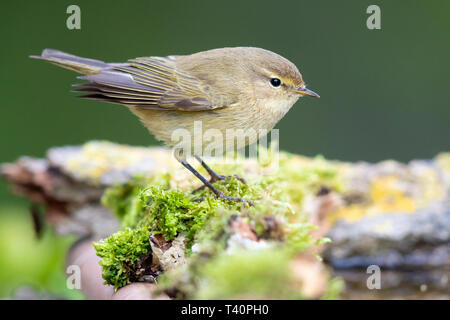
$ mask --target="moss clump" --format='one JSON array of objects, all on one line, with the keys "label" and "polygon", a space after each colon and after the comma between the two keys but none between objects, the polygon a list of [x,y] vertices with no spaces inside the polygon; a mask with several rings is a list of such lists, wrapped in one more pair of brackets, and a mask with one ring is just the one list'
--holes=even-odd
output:
[{"label": "moss clump", "polygon": [[[169,271],[159,279],[159,288],[180,298],[213,298],[245,296],[252,291],[259,297],[286,298],[301,298],[301,292],[286,287],[290,280],[286,267],[296,254],[327,240],[314,239],[310,232],[314,227],[307,223],[307,217],[301,210],[305,195],[317,193],[321,187],[338,190],[340,186],[338,168],[320,158],[312,160],[281,153],[279,170],[274,174],[247,174],[241,165],[214,165],[214,169],[225,175],[238,174],[245,177],[249,183],[245,184],[233,177],[215,182],[215,186],[228,195],[254,201],[254,208],[241,203],[217,199],[208,188],[192,193],[193,187],[186,187],[179,178],[168,174],[156,175],[149,179],[137,178],[127,184],[114,186],[105,192],[102,202],[119,216],[124,230],[95,245],[99,256],[103,258],[103,275],[107,283],[120,287],[133,281],[132,265],[150,250],[149,234],[162,235],[163,240],[169,243],[182,233],[186,238],[186,253],[189,257],[187,265]],[[232,236],[245,237],[253,246],[266,245],[267,249],[251,252],[247,250],[230,254],[226,251]],[[123,246],[123,242],[128,235],[130,247]],[[142,250],[132,250],[137,244]],[[233,221],[239,221],[239,225],[233,225]],[[195,249],[190,247],[194,244],[199,246]],[[186,176],[194,181],[196,177]]]},{"label": "moss clump", "polygon": [[235,299],[293,299],[300,298],[299,291],[291,287],[294,280],[292,274],[289,269],[289,254],[284,250],[280,250],[277,248],[261,250],[236,252],[232,255],[220,255],[204,264],[198,272],[201,280],[193,298],[198,299]]},{"label": "moss clump", "polygon": [[294,254],[300,252],[302,252],[310,247],[322,245],[332,241],[328,238],[322,238],[316,239],[311,236],[311,231],[316,230],[317,227],[308,223],[292,223],[285,225],[285,229],[286,238],[285,240],[287,249]]},{"label": "moss clump", "polygon": [[[253,251],[243,250],[230,255],[220,255],[208,261],[197,270],[197,275],[201,280],[190,298],[197,299],[300,299],[311,298],[311,296],[305,296],[302,292],[301,288],[302,284],[292,271],[292,262],[294,257],[290,251],[282,248],[270,248],[266,249]],[[344,283],[338,278],[329,280],[321,298],[326,299],[337,299]]]},{"label": "moss clump", "polygon": [[199,203],[193,201],[193,196],[177,190],[168,190],[158,186],[151,186],[142,190],[139,196],[140,202],[143,208],[148,214],[139,222],[149,228],[155,234],[162,234],[167,242],[173,239],[182,232],[187,232],[187,236],[188,240],[192,240],[197,230],[203,226],[207,218],[212,214],[217,205],[217,201],[203,201]]},{"label": "moss clump", "polygon": [[[139,177],[128,183],[107,189],[102,199],[102,203],[116,213],[121,220],[123,228],[134,228],[138,226],[146,226],[154,234],[162,234],[166,241],[173,240],[180,232],[187,232],[187,240],[192,240],[196,232],[201,229],[207,219],[215,215],[215,210],[219,207],[225,207],[229,210],[239,210],[246,205],[236,202],[229,202],[222,199],[217,199],[207,188],[194,194],[176,189],[169,189],[170,175],[156,176],[151,181],[146,181]],[[226,180],[216,182],[215,186],[229,195],[236,197],[241,197],[248,200],[257,198],[261,188],[257,185],[251,186],[242,183],[233,176]]]},{"label": "moss clump", "polygon": [[306,195],[311,194],[317,194],[323,188],[336,191],[342,191],[343,187],[343,178],[339,169],[339,165],[325,159],[321,156],[317,156],[313,159],[304,158],[299,156],[294,156],[287,153],[280,153],[280,169],[276,176],[282,185],[280,188],[285,195],[285,201],[294,205],[298,211]]},{"label": "moss clump", "polygon": [[94,243],[94,247],[97,251],[97,255],[103,259],[99,262],[102,267],[102,276],[106,284],[114,285],[115,290],[131,282],[133,278],[133,265],[139,260],[141,256],[149,252],[150,248],[149,237],[149,232],[147,228],[141,227],[142,228],[133,229],[127,228],[114,234],[110,237],[104,240]]},{"label": "moss clump", "polygon": [[[181,232],[186,231],[188,240],[192,240],[196,232],[203,226],[206,219],[214,215],[217,208],[221,207],[238,211],[243,208],[245,204],[216,198],[207,188],[193,194],[191,190],[184,192],[178,189],[170,189],[171,175],[165,174],[156,176],[149,180],[139,177],[123,185],[117,185],[107,189],[102,199],[102,203],[113,211],[121,221],[123,227],[133,228],[137,226],[145,225],[155,234],[163,234],[167,241],[172,240]],[[230,177],[225,180],[216,182],[214,185],[228,195],[249,200],[260,199],[264,190],[269,186],[264,180],[251,184],[244,184],[234,177]]]},{"label": "moss clump", "polygon": [[142,190],[146,188],[147,185],[159,186],[163,188],[169,188],[170,175],[166,174],[161,174],[149,179],[141,176],[137,176],[132,180],[123,184],[118,184],[106,190],[101,200],[102,204],[112,210],[120,220],[123,228],[133,228],[137,226],[141,220],[145,217],[146,213],[144,209],[145,204],[140,197]]},{"label": "moss clump", "polygon": [[[291,263],[299,253],[303,252],[309,248],[328,242],[327,238],[314,239],[309,232],[317,227],[304,222],[292,224],[283,222],[263,211],[259,211],[257,207],[251,207],[248,211],[232,212],[223,209],[215,217],[208,220],[203,228],[196,236],[196,242],[199,246],[190,258],[189,264],[182,268],[171,270],[159,278],[159,290],[180,299],[296,299],[303,298],[301,289],[301,285],[293,275],[291,268]],[[257,240],[254,245],[263,244],[263,247],[252,250],[245,249],[229,250],[230,238],[237,233],[232,226],[234,221],[239,221],[246,225],[251,226],[256,235]],[[331,291],[326,293],[324,297],[337,297],[338,287],[333,286]],[[261,228],[259,234],[254,230],[257,225]]]},{"label": "moss clump", "polygon": [[[232,210],[239,210],[245,205],[241,203],[230,203],[221,199],[217,199],[207,190],[203,190],[194,194],[190,192],[183,192],[177,189],[169,189],[171,175],[161,175],[146,181],[139,177],[128,183],[114,186],[106,191],[102,199],[102,203],[116,213],[122,223],[123,231],[115,234],[109,238],[95,244],[97,255],[104,259],[100,262],[103,268],[103,277],[108,284],[112,284],[117,288],[131,282],[133,274],[130,266],[140,259],[140,255],[147,253],[150,248],[149,234],[162,234],[165,241],[172,241],[178,234],[185,233],[187,241],[186,245],[188,254],[197,233],[204,227],[206,221],[217,216],[217,209],[226,207],[227,211]],[[216,182],[216,186],[229,194],[249,199],[257,195],[256,188],[241,183],[233,177],[224,181]],[[138,246],[147,248],[145,252],[131,250],[133,245],[137,245],[136,240],[141,241]],[[132,237],[130,247],[123,246],[122,242],[126,241],[124,237]],[[194,200],[204,198],[198,202]]]}]

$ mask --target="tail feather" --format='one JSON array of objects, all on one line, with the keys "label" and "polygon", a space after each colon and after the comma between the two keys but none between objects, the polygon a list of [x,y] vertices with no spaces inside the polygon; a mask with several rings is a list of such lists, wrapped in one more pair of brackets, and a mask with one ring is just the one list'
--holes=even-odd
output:
[{"label": "tail feather", "polygon": [[138,106],[145,109],[151,109],[164,110],[158,104],[158,102],[165,91],[157,86],[150,86],[139,83],[134,79],[132,74],[122,71],[119,67],[129,67],[130,63],[105,63],[103,61],[80,57],[51,49],[45,49],[40,56],[30,56],[30,58],[43,60],[64,68],[84,74],[76,78],[87,81],[86,82],[73,85],[75,88],[74,92],[84,94],[79,98],[86,98],[120,104],[127,106]]},{"label": "tail feather", "polygon": [[73,55],[60,51],[52,49],[45,49],[40,56],[30,56],[30,58],[38,59],[43,60],[67,69],[84,74],[90,75],[93,74],[98,74],[101,70],[109,68],[118,64],[111,64],[98,60],[80,57]]}]

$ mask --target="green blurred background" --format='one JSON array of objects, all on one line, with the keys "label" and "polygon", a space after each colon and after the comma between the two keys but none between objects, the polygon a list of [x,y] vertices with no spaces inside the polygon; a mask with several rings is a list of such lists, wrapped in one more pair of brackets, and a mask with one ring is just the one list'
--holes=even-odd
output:
[{"label": "green blurred background", "polygon": [[[269,49],[286,57],[298,66],[309,87],[321,94],[321,99],[302,99],[278,125],[282,149],[311,156],[321,154],[330,159],[376,161],[389,158],[406,161],[416,158],[429,158],[441,151],[450,150],[450,118],[449,59],[450,1],[419,1],[300,1],[164,1],[156,0],[116,2],[108,1],[1,1],[0,95],[1,99],[0,162],[13,161],[21,155],[42,156],[49,147],[70,144],[79,144],[92,139],[105,139],[117,142],[140,145],[151,145],[157,143],[125,108],[100,102],[75,99],[70,86],[76,81],[74,73],[28,58],[32,54],[39,54],[43,48],[55,48],[82,56],[117,62],[138,56],[153,55],[187,54],[213,48],[229,46],[255,46]],[[63,287],[62,251],[69,244],[56,245],[51,241],[35,242],[23,201],[9,194],[6,184],[1,182],[0,190],[0,297],[8,294],[17,284],[30,282],[56,292]],[[366,7],[375,3],[381,7],[381,30],[368,30],[366,26]],[[72,3],[81,7],[81,30],[66,29],[67,8]],[[35,254],[23,259],[25,250],[51,255],[52,260]],[[52,238],[52,231],[48,229],[45,237]],[[34,265],[33,271],[27,270],[24,265]],[[43,261],[54,261],[46,266]]]}]

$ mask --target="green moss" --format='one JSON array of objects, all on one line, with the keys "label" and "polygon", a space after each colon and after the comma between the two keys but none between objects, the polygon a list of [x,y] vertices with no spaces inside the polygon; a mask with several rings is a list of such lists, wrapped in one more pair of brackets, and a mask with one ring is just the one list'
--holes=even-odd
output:
[{"label": "green moss", "polygon": [[[110,208],[121,219],[123,230],[106,239],[95,244],[97,255],[104,259],[100,262],[103,269],[103,277],[106,283],[113,285],[117,288],[130,283],[132,276],[131,266],[136,262],[143,253],[147,253],[150,248],[148,237],[150,233],[163,235],[166,241],[171,241],[180,233],[186,233],[188,255],[190,252],[190,248],[197,233],[204,228],[206,221],[218,216],[217,209],[227,207],[226,211],[233,210],[238,210],[245,205],[241,203],[229,203],[221,199],[217,199],[207,190],[202,191],[195,194],[174,189],[168,189],[170,176],[166,175],[152,178],[153,185],[145,186],[149,182],[144,182],[143,178],[137,178],[129,183],[112,187],[108,189],[102,199],[102,203]],[[255,194],[254,188],[244,185],[235,178],[222,182],[217,182],[216,186],[231,195],[249,198]],[[148,250],[142,253],[141,250],[133,251],[135,245]],[[204,197],[203,201],[195,202],[200,197]]]},{"label": "green moss", "polygon": [[[123,228],[133,228],[137,226],[147,226],[152,233],[164,235],[165,241],[173,240],[180,232],[187,232],[187,239],[191,241],[204,224],[207,219],[215,215],[215,210],[219,207],[225,207],[229,210],[240,210],[246,204],[235,202],[231,202],[221,199],[217,199],[209,190],[205,189],[195,193],[185,192],[175,189],[169,189],[169,175],[155,177],[150,181],[146,181],[141,178],[137,178],[129,183],[112,187],[107,190],[102,199],[102,203],[116,213],[121,220]],[[224,181],[215,182],[215,186],[229,195],[236,197],[241,197],[248,200],[257,198],[262,189],[260,185],[250,186],[239,181],[234,176]],[[204,201],[195,201],[201,197]]]},{"label": "green moss", "polygon": [[324,300],[332,300],[339,299],[340,293],[344,290],[345,286],[345,283],[343,279],[339,277],[334,277],[336,278],[329,279],[326,292],[322,298]]},{"label": "green moss", "polygon": [[144,209],[145,205],[140,196],[143,190],[149,185],[157,186],[168,189],[169,187],[171,177],[170,174],[159,174],[149,179],[141,176],[137,176],[132,180],[123,184],[118,184],[107,189],[103,195],[101,201],[103,205],[111,209],[121,221],[123,228],[135,228],[146,215],[146,211]]},{"label": "green moss", "polygon": [[[298,298],[302,294],[288,285],[291,280],[286,269],[290,260],[294,255],[311,247],[325,243],[328,239],[314,239],[310,233],[315,227],[308,224],[306,216],[301,210],[304,197],[309,194],[315,194],[323,187],[338,191],[342,188],[339,167],[319,157],[312,160],[281,152],[279,170],[272,174],[245,175],[241,165],[215,165],[214,169],[225,175],[238,174],[247,178],[248,183],[244,184],[234,177],[214,183],[216,187],[228,195],[254,201],[255,207],[249,207],[242,203],[216,199],[213,193],[206,188],[193,194],[191,190],[181,189],[170,174],[157,175],[149,179],[138,177],[129,183],[112,187],[107,190],[101,201],[121,219],[123,230],[107,239],[96,244],[98,255],[102,257],[103,277],[107,283],[120,287],[133,280],[133,264],[150,249],[148,238],[150,233],[163,235],[166,241],[170,241],[182,233],[186,236],[187,255],[190,256],[188,265],[170,271],[158,279],[160,290],[176,291],[179,298],[217,298],[245,296],[276,298]],[[259,239],[273,243],[274,249],[258,250],[254,252],[244,251],[230,255],[224,252],[229,238],[235,231],[231,230],[230,222],[237,217],[247,224]],[[190,246],[195,242],[201,248],[193,253]]]},{"label": "green moss", "polygon": [[328,238],[322,238],[316,239],[311,236],[311,231],[317,229],[317,227],[308,223],[296,223],[292,224],[285,224],[286,246],[291,252],[296,253],[301,252],[309,248],[309,247],[321,245],[332,241]]},{"label": "green moss", "polygon": [[[113,211],[121,219],[123,227],[135,227],[145,220],[153,225],[156,232],[163,233],[167,239],[173,239],[178,232],[193,228],[197,229],[203,225],[205,214],[209,214],[219,207],[224,207],[230,210],[242,210],[242,203],[234,202],[218,199],[206,188],[193,194],[175,189],[170,189],[172,176],[168,173],[157,175],[147,180],[142,177],[138,177],[128,183],[108,188],[102,199],[102,203]],[[256,201],[257,209],[253,212],[270,211],[274,214],[294,212],[293,205],[299,208],[305,195],[311,193],[317,193],[322,186],[336,191],[342,189],[338,168],[321,157],[316,157],[313,161],[299,162],[298,157],[285,153],[280,154],[280,168],[275,174],[252,177],[247,185],[232,177],[226,180],[216,182],[214,186],[231,196]],[[243,176],[242,167],[235,165],[216,165],[214,169],[226,175],[237,173]],[[203,197],[205,201],[197,202],[192,201]],[[161,221],[151,222],[156,219]]]},{"label": "green moss", "polygon": [[[159,279],[158,292],[169,292],[178,299],[298,299],[309,298],[302,291],[302,284],[292,271],[291,263],[295,257],[289,249],[276,246],[271,248],[250,251],[246,250],[212,256],[196,255],[189,265],[165,273]],[[338,278],[329,278],[325,292],[321,299],[337,299],[343,287],[343,281]]]},{"label": "green moss", "polygon": [[141,256],[149,252],[150,249],[149,234],[148,228],[142,227],[135,229],[125,229],[114,234],[110,237],[104,240],[94,243],[94,247],[97,251],[97,255],[103,259],[99,262],[102,267],[102,276],[106,284],[114,285],[115,290],[131,282],[133,275],[133,265],[139,260]]},{"label": "green moss", "polygon": [[306,194],[316,194],[321,188],[325,188],[337,191],[341,191],[343,187],[343,182],[338,165],[326,160],[321,156],[316,156],[313,160],[300,158],[291,154],[285,153],[280,153],[280,168],[277,176],[281,184],[280,188],[286,196],[285,200],[300,207]]},{"label": "green moss", "polygon": [[142,207],[139,206],[139,200],[138,196],[141,191],[141,189],[146,183],[145,178],[137,177],[130,182],[123,184],[118,184],[107,189],[103,195],[101,200],[102,204],[112,210],[122,222],[124,227],[133,227],[132,223],[129,223],[128,220],[139,220],[138,216],[142,211]]},{"label": "green moss", "polygon": [[[260,299],[298,299],[302,297],[301,286],[291,287],[295,281],[292,277],[292,272],[288,270],[290,262],[300,253],[312,247],[328,242],[330,240],[325,238],[314,239],[309,232],[316,227],[306,223],[281,223],[278,230],[272,230],[272,234],[268,233],[267,226],[261,222],[261,236],[271,243],[272,247],[266,249],[252,250],[243,250],[236,252],[225,252],[227,241],[233,233],[230,227],[230,220],[239,219],[246,222],[250,225],[255,225],[255,221],[264,221],[262,214],[253,214],[250,209],[248,212],[236,212],[224,211],[213,219],[209,219],[202,230],[198,233],[196,240],[201,246],[191,257],[187,267],[171,271],[161,276],[159,280],[159,292],[176,292],[175,297],[183,299],[238,299],[243,298]],[[324,297],[333,298],[339,290],[338,283],[331,285]]]},{"label": "green moss", "polygon": [[237,252],[232,255],[220,255],[216,258],[209,261],[199,270],[201,280],[197,289],[192,298],[196,299],[291,299],[300,298],[300,292],[296,292],[292,285],[293,280],[289,268],[289,256],[285,250],[275,249],[271,249]]},{"label": "green moss", "polygon": [[152,186],[145,189],[141,192],[139,197],[142,204],[147,213],[145,217],[140,223],[149,227],[152,232],[156,234],[163,234],[166,241],[173,240],[180,232],[187,232],[187,239],[191,240],[199,228],[203,226],[206,220],[213,212],[217,205],[217,201],[203,201],[199,203],[193,201],[194,197],[192,195],[184,193],[178,190],[167,190],[158,186]]}]

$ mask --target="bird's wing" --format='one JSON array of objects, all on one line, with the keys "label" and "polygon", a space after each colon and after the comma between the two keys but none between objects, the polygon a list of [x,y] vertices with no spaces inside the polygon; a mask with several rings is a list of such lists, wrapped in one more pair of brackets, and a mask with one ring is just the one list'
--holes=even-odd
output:
[{"label": "bird's wing", "polygon": [[112,65],[98,73],[78,77],[89,82],[76,85],[76,92],[83,92],[87,94],[82,97],[148,109],[190,111],[198,111],[209,110],[224,107],[224,100],[219,94],[215,94],[207,84],[200,80],[181,71],[176,69],[176,57],[146,57],[129,60],[127,64]]}]

